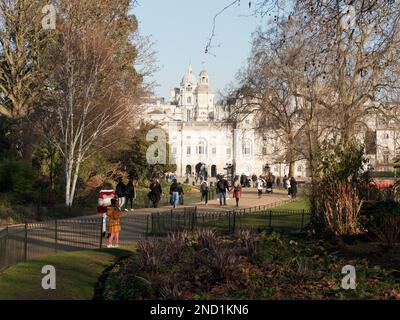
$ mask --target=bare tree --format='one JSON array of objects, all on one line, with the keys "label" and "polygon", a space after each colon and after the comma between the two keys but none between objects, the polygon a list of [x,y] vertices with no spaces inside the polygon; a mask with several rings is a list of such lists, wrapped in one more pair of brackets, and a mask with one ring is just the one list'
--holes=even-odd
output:
[{"label": "bare tree", "polygon": [[[55,96],[54,103],[54,110],[57,120],[58,134],[54,136],[53,141],[64,158],[65,184],[65,202],[69,207],[73,204],[80,168],[83,162],[93,154],[99,151],[97,143],[114,130],[119,127],[129,114],[134,112],[136,95],[140,84],[140,76],[133,68],[136,52],[133,46],[129,41],[132,33],[136,31],[136,20],[132,17],[128,17],[129,1],[102,1],[100,9],[95,1],[66,3],[60,9],[68,18],[59,25],[58,54],[55,54],[53,78]],[[115,139],[110,139],[110,145],[115,143]]]}]

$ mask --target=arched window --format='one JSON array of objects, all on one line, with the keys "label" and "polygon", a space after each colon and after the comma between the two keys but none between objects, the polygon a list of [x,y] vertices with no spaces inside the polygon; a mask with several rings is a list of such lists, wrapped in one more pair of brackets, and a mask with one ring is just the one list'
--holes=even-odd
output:
[{"label": "arched window", "polygon": [[297,172],[301,173],[302,171],[302,167],[300,164],[297,168]]},{"label": "arched window", "polygon": [[245,140],[247,141],[244,141],[242,146],[243,150],[242,151],[243,155],[247,156],[251,155],[251,141],[249,140]]},{"label": "arched window", "polygon": [[192,91],[192,89],[191,85],[188,85],[187,87],[187,91],[190,92]]},{"label": "arched window", "polygon": [[198,145],[197,146],[197,154],[202,155],[206,154],[206,147],[204,141],[200,141]]},{"label": "arched window", "polygon": [[187,97],[187,104],[191,104],[192,103],[192,99],[189,95],[189,97]]}]

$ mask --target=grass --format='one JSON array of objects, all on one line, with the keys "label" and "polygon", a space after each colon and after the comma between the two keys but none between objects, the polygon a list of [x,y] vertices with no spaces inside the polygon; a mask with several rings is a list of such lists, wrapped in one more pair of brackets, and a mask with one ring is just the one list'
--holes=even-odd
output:
[{"label": "grass", "polygon": [[[18,264],[6,270],[0,274],[0,300],[92,300],[94,292],[94,286],[104,269],[110,266],[118,259],[131,253],[133,246],[128,248],[95,250],[89,251],[82,251],[63,253]],[[56,290],[44,290],[41,286],[41,281],[44,276],[41,272],[43,266],[50,265],[55,266],[56,272]]]},{"label": "grass", "polygon": [[308,199],[305,195],[301,195],[294,201],[290,203],[285,204],[271,209],[273,211],[289,210],[298,211],[304,210],[306,211],[310,209],[310,205],[309,204]]},{"label": "grass", "polygon": [[[302,217],[300,214],[278,214],[273,212],[271,216],[271,222],[268,212],[264,214],[251,214],[240,216],[236,216],[235,225],[235,229],[251,229],[255,230],[260,229],[271,229],[291,233],[300,231],[301,227],[301,223]],[[227,231],[229,228],[229,223],[228,219],[218,221],[218,220],[213,221],[205,222],[203,226],[207,228],[212,228],[221,231]],[[303,223],[304,227],[309,221],[309,215],[305,214]],[[233,223],[233,219],[231,219],[231,228]]]}]

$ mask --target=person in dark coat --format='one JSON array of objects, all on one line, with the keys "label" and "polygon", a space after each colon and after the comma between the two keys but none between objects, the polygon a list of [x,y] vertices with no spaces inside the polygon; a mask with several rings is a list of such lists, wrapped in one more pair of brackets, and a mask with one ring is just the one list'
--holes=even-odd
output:
[{"label": "person in dark coat", "polygon": [[224,203],[225,206],[226,204],[226,198],[227,190],[229,193],[229,185],[226,179],[222,177],[217,183],[217,189],[220,205],[221,207],[222,205],[222,200]]},{"label": "person in dark coat", "polygon": [[293,177],[291,177],[290,180],[290,191],[292,199],[295,199],[297,196],[297,182],[295,178]]},{"label": "person in dark coat", "polygon": [[[121,177],[117,180],[118,182],[116,188],[115,193],[118,198],[118,207],[121,212],[125,206],[126,198],[126,186],[123,182]],[[126,209],[125,207],[125,211],[129,211]]]},{"label": "person in dark coat", "polygon": [[157,208],[162,196],[162,188],[160,184],[158,179],[156,179],[149,187],[151,191],[149,192],[148,196],[151,201],[152,201],[154,208]]},{"label": "person in dark coat", "polygon": [[174,179],[170,187],[170,194],[171,200],[170,202],[172,206],[173,204],[173,208],[177,208],[176,207],[179,203],[179,186],[176,179]]},{"label": "person in dark coat", "polygon": [[184,191],[181,183],[178,183],[178,189],[179,197],[179,201],[180,205],[183,205],[184,204],[184,200],[183,195],[184,197]]},{"label": "person in dark coat", "polygon": [[130,178],[126,186],[126,192],[127,204],[128,206],[130,202],[131,211],[135,210],[134,209],[134,201],[136,198],[136,192],[132,178],[131,180]]}]

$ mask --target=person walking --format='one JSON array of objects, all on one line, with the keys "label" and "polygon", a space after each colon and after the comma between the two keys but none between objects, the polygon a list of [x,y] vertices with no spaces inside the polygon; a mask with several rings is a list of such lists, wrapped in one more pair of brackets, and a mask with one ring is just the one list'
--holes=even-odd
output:
[{"label": "person walking", "polygon": [[273,183],[270,177],[267,179],[266,186],[266,193],[268,194],[273,192]]},{"label": "person walking", "polygon": [[295,178],[293,177],[291,177],[290,182],[290,187],[291,195],[292,199],[296,199],[297,195],[297,182]]},{"label": "person walking", "polygon": [[264,182],[261,177],[262,176],[260,176],[257,181],[257,185],[258,197],[261,198],[262,196],[264,184]]},{"label": "person walking", "polygon": [[160,184],[158,179],[156,179],[149,187],[151,191],[149,192],[148,196],[151,201],[152,201],[154,209],[155,208],[157,208],[161,199],[162,195],[162,188]]},{"label": "person walking", "polygon": [[254,173],[252,176],[253,188],[256,188],[257,186],[257,177]]},{"label": "person walking", "polygon": [[171,197],[170,202],[172,206],[173,204],[173,209],[174,207],[175,209],[179,202],[179,186],[176,179],[174,179],[170,187],[170,191],[169,192]]},{"label": "person walking", "polygon": [[125,208],[126,196],[126,185],[123,183],[122,178],[123,177],[119,177],[117,181],[118,181],[115,192],[118,198],[118,206],[120,211],[122,211],[124,209],[125,211],[129,211]]},{"label": "person walking", "polygon": [[233,197],[235,198],[236,202],[236,207],[240,206],[239,205],[239,201],[241,196],[242,191],[242,187],[240,183],[239,178],[236,178],[234,183],[233,186]]},{"label": "person walking", "polygon": [[132,178],[130,178],[126,186],[126,203],[128,207],[130,203],[130,210],[133,211],[134,211],[134,201],[136,198],[136,190]]},{"label": "person walking", "polygon": [[286,174],[283,178],[282,183],[283,181],[283,188],[287,190],[287,183],[288,179]]},{"label": "person walking", "polygon": [[[117,206],[117,200],[112,198],[111,202],[111,206],[107,208],[108,231],[109,235],[107,248],[115,247],[119,247],[119,235],[121,230],[120,219],[122,215],[122,213]],[[113,240],[114,242],[116,244],[113,244]]]},{"label": "person walking", "polygon": [[208,199],[209,185],[207,179],[204,179],[204,180],[200,186],[201,197],[201,201],[205,200],[205,204],[207,207],[208,203]]},{"label": "person walking", "polygon": [[223,177],[221,177],[217,184],[217,189],[219,200],[220,206],[222,206],[222,201],[225,206],[226,204],[226,198],[227,190],[229,193],[229,186],[227,180]]},{"label": "person walking", "polygon": [[184,203],[184,191],[182,186],[181,183],[178,183],[179,201],[180,205],[183,205]]},{"label": "person walking", "polygon": [[288,198],[291,198],[292,194],[291,189],[290,179],[289,178],[286,180],[285,187],[288,191]]}]

